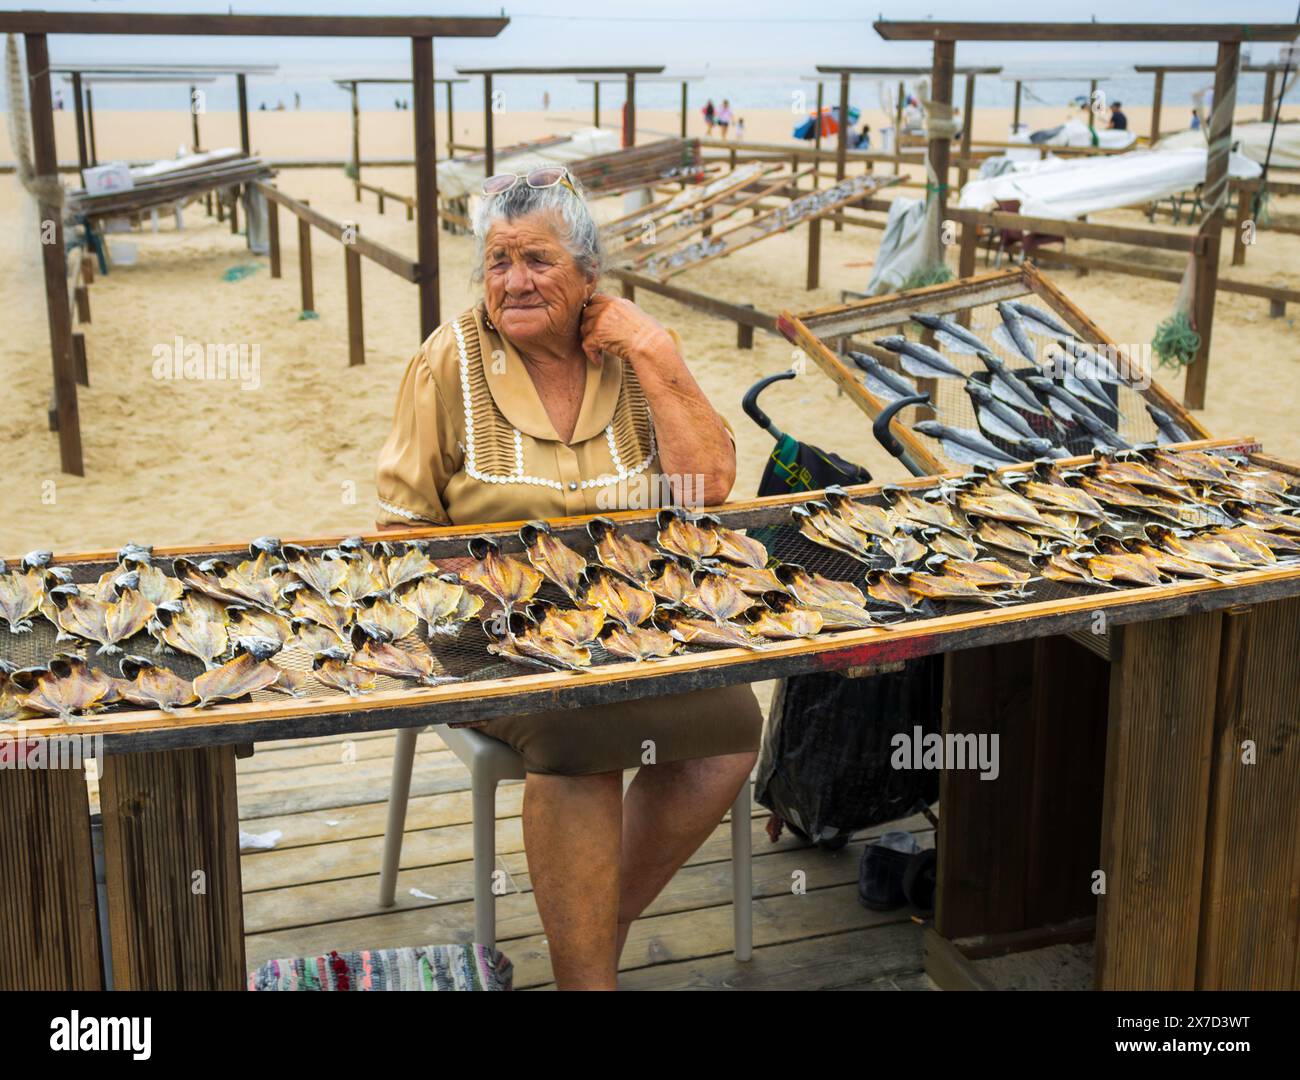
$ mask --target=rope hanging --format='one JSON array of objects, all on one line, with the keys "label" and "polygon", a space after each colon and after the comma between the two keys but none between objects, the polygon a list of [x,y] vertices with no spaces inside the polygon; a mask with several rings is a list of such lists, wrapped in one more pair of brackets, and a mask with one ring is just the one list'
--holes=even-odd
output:
[{"label": "rope hanging", "polygon": [[60,209],[65,203],[65,191],[57,176],[37,176],[32,158],[29,111],[22,64],[19,54],[16,36],[10,32],[6,42],[6,87],[8,102],[7,118],[11,145],[14,151],[17,177],[22,186],[42,205]]}]

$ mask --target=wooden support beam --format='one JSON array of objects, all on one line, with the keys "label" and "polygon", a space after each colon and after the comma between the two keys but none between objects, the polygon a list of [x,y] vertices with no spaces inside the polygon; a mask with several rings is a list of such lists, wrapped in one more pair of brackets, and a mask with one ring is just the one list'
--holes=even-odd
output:
[{"label": "wooden support beam", "polygon": [[304,313],[314,311],[314,300],[311,241],[311,225],[306,219],[299,217],[297,222],[300,272],[301,306]]},{"label": "wooden support beam", "polygon": [[895,106],[894,129],[894,157],[893,170],[895,175],[901,174],[902,162],[902,135],[904,112],[904,99],[906,95],[906,82],[899,81],[897,91],[897,100]]},{"label": "wooden support beam", "polygon": [[240,142],[241,148],[246,155],[251,154],[246,75],[241,72],[236,75],[240,129]]},{"label": "wooden support beam", "polygon": [[197,87],[192,84],[189,88],[189,109],[191,116],[192,140],[192,150],[196,153],[201,152],[201,145],[197,91]]},{"label": "wooden support beam", "polygon": [[230,206],[230,231],[231,235],[237,235],[239,231],[238,221],[239,213],[240,187],[236,185],[228,189],[231,197]]},{"label": "wooden support beam", "polygon": [[81,72],[73,72],[72,77],[72,89],[74,104],[79,168],[83,173],[89,166],[89,158],[86,127],[85,122],[82,77]]},{"label": "wooden support beam", "polygon": [[[447,128],[447,145],[448,157],[454,156],[454,120],[453,95],[454,83],[449,78],[445,84],[446,96]],[[407,220],[413,220],[412,208],[408,206]]]},{"label": "wooden support beam", "polygon": [[[484,83],[484,173],[485,177],[493,175],[495,171],[495,153],[493,123],[494,116],[493,109],[493,95],[492,86],[493,78],[490,72],[483,75]],[[432,59],[429,66],[432,67]]]},{"label": "wooden support beam", "polygon": [[279,215],[279,205],[273,200],[266,200],[268,216],[269,250],[270,272],[271,277],[277,279],[281,277],[281,257]]},{"label": "wooden support beam", "polygon": [[[75,376],[73,369],[71,337],[72,327],[65,266],[65,249],[62,214],[58,207],[43,203],[38,206],[38,224],[42,240],[53,240],[41,243],[54,387],[62,472],[84,476],[84,468]],[[24,35],[34,170],[39,179],[53,178],[58,174],[49,68],[48,40],[42,32]]]},{"label": "wooden support beam", "polygon": [[[846,174],[849,123],[850,77],[849,72],[841,72],[840,79],[839,111],[836,153],[836,177],[837,183],[845,178]],[[843,225],[837,214],[833,230],[839,232],[843,230]],[[817,123],[820,127],[820,115]]]},{"label": "wooden support beam", "polygon": [[87,787],[83,770],[65,767],[16,768],[16,755],[26,752],[19,741],[10,741],[1,750],[10,760],[0,775],[0,874],[6,894],[4,919],[0,920],[0,991],[102,990],[100,945]]},{"label": "wooden support beam", "polygon": [[233,746],[214,747],[106,757],[101,787],[110,932],[115,989],[124,990],[242,990],[246,982],[236,786]]},{"label": "wooden support beam", "polygon": [[965,89],[962,122],[961,151],[961,162],[959,166],[958,188],[964,187],[968,179],[972,137],[974,107],[975,77],[974,73],[968,73],[965,77]]},{"label": "wooden support beam", "polygon": [[1203,191],[1209,208],[1200,230],[1205,242],[1204,254],[1199,258],[1193,312],[1194,327],[1200,336],[1200,346],[1187,372],[1184,390],[1184,405],[1190,409],[1204,408],[1205,404],[1223,221],[1225,217],[1233,108],[1235,104],[1241,45],[1239,41],[1224,41],[1219,44],[1215,75],[1214,106],[1208,143],[1210,148]]},{"label": "wooden support beam", "polygon": [[1174,990],[1195,988],[1208,813],[1210,766],[1214,742],[1215,705],[1223,614],[1209,612],[1112,627],[1109,726],[1106,741],[1106,774],[1099,870],[1104,874],[1104,892],[1099,898],[1096,948],[1098,989]]},{"label": "wooden support beam", "polygon": [[[418,289],[420,294],[420,341],[426,339],[440,324],[440,282],[438,236],[438,203],[434,122],[434,59],[432,38],[412,38],[412,70],[414,105],[413,111],[416,171]],[[491,76],[485,76],[488,112],[486,121],[487,153],[485,176],[491,174],[494,168],[493,159],[491,117]]]},{"label": "wooden support beam", "polygon": [[635,73],[630,71],[626,75],[626,94],[624,110],[623,141],[624,148],[630,148],[634,146],[636,141],[636,126]]},{"label": "wooden support beam", "polygon": [[91,315],[88,288],[84,285],[77,285],[74,290],[75,303],[77,314],[77,319],[79,323],[87,324],[91,322]]},{"label": "wooden support beam", "polygon": [[87,87],[85,92],[86,104],[86,118],[88,130],[89,141],[90,159],[92,166],[99,164],[97,156],[93,106],[93,93],[91,88]]},{"label": "wooden support beam", "polygon": [[1264,92],[1262,122],[1271,122],[1273,115],[1276,72],[1270,68],[1265,75],[1265,87]]},{"label": "wooden support beam", "polygon": [[[931,97],[937,108],[936,112],[951,114],[955,44],[952,40],[938,40],[934,43],[931,88]],[[935,186],[933,191],[927,190],[927,199],[931,197],[938,199],[938,224],[941,230],[947,210],[950,146],[950,139],[946,137],[932,137],[928,144],[928,171],[927,184]]]},{"label": "wooden support beam", "polygon": [[89,387],[87,354],[84,332],[77,331],[72,334],[72,343],[74,374],[79,385]]},{"label": "wooden support beam", "polygon": [[688,123],[688,82],[683,80],[681,84],[680,129],[680,137],[684,139],[687,137]]},{"label": "wooden support beam", "polygon": [[1021,119],[1022,80],[1016,80],[1014,89],[1013,124],[1012,128],[1013,134],[1018,133]]},{"label": "wooden support beam", "polygon": [[808,237],[806,279],[806,289],[813,290],[819,288],[820,278],[821,229],[822,219],[818,217],[810,221],[808,227]]},{"label": "wooden support beam", "polygon": [[593,127],[600,128],[600,83],[598,78],[593,83]]},{"label": "wooden support beam", "polygon": [[[359,93],[357,83],[353,81],[350,85],[352,169],[352,177],[355,182],[360,180],[361,157],[360,142],[360,122]],[[361,191],[359,185],[355,191],[356,201],[361,202]]]},{"label": "wooden support beam", "polygon": [[[343,247],[344,254],[349,346],[349,366],[363,365],[365,361],[364,346],[361,258],[353,244],[344,242]],[[358,231],[360,226],[354,226]]]},{"label": "wooden support beam", "polygon": [[1153,102],[1151,118],[1150,141],[1153,146],[1158,141],[1160,134],[1160,125],[1164,83],[1164,71],[1157,71],[1154,76]]}]

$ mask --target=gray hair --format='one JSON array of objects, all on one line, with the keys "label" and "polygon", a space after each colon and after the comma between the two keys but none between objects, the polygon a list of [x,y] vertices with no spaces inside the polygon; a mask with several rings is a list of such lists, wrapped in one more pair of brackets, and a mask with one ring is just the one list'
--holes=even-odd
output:
[{"label": "gray hair", "polygon": [[[476,264],[473,277],[475,281],[482,281],[486,239],[493,225],[501,221],[510,221],[536,214],[551,215],[560,223],[559,238],[574,259],[581,271],[597,278],[603,269],[604,253],[599,229],[591,214],[581,184],[569,173],[568,180],[578,192],[577,196],[562,183],[546,188],[531,188],[522,179],[506,193],[480,197],[472,215],[472,228],[476,241]],[[528,166],[519,171],[528,172]]]}]

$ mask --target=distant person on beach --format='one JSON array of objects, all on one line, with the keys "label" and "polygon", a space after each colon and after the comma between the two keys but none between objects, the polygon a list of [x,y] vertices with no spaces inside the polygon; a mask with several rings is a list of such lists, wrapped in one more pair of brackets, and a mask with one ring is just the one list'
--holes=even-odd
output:
[{"label": "distant person on beach", "polygon": [[861,131],[857,137],[854,147],[857,149],[869,150],[871,146],[870,129],[869,124],[864,123]]},{"label": "distant person on beach", "polygon": [[736,137],[737,141],[743,141],[745,136],[745,127],[743,118],[738,118],[736,122]]},{"label": "distant person on beach", "polygon": [[1193,109],[1191,116],[1190,130],[1199,130],[1201,126],[1200,118],[1197,112]]},{"label": "distant person on beach", "polygon": [[733,114],[728,100],[724,99],[721,106],[716,115],[716,122],[721,132],[721,139],[726,140],[728,133],[728,129],[731,125]]},{"label": "distant person on beach", "polygon": [[543,110],[548,112],[550,104],[550,96],[548,91],[544,91],[542,98]]},{"label": "distant person on beach", "polygon": [[1128,120],[1126,116],[1122,111],[1122,102],[1116,101],[1110,107],[1111,115],[1109,127],[1113,130],[1127,130],[1128,126]]},{"label": "distant person on beach", "polygon": [[300,110],[301,102],[300,93],[295,91],[294,96],[294,110],[296,111]]},{"label": "distant person on beach", "polygon": [[704,107],[702,111],[704,119],[706,123],[706,135],[712,138],[716,115],[714,104],[710,98]]}]

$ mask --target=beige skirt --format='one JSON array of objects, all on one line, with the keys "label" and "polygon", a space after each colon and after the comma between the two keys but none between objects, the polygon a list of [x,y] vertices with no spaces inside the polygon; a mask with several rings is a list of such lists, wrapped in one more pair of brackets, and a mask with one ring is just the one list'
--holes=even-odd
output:
[{"label": "beige skirt", "polygon": [[522,755],[527,772],[573,776],[619,771],[644,765],[759,750],[763,715],[750,685],[740,685],[632,700],[613,704],[498,718],[473,727],[506,743]]}]

